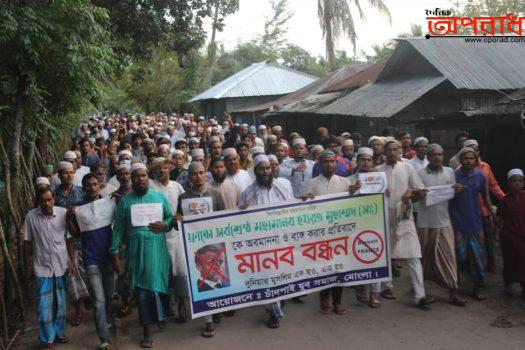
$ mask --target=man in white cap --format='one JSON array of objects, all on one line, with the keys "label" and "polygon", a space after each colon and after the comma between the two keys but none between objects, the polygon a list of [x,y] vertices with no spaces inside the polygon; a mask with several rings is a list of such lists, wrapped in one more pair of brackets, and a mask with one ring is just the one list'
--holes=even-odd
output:
[{"label": "man in white cap", "polygon": [[[487,252],[487,263],[486,272],[494,272],[496,268],[496,247],[495,242],[497,239],[497,230],[492,218],[495,213],[496,208],[486,206],[484,202],[480,200],[478,200],[481,206],[483,217],[483,230],[485,237],[485,245]],[[469,139],[464,142],[464,147],[468,147],[474,150],[476,157],[476,169],[484,175],[486,182],[487,189],[490,195],[498,200],[502,200],[505,194],[500,187],[498,182],[489,164],[480,160],[480,154],[479,145],[477,141],[473,139]]]},{"label": "man in white cap", "polygon": [[172,155],[171,159],[172,169],[170,173],[170,180],[176,181],[178,177],[184,170],[184,165],[186,161],[186,156],[184,152],[180,150],[176,149],[175,149],[171,151]]},{"label": "man in white cap", "polygon": [[[127,150],[120,150],[118,154],[118,164],[127,164],[131,167],[132,155],[131,151]],[[118,188],[120,184],[119,183],[115,174],[114,176],[109,179],[108,182],[109,183],[113,186]]]},{"label": "man in white cap", "polygon": [[374,154],[373,158],[374,162],[374,166],[376,166],[384,163],[385,161],[384,148],[384,144],[381,138],[377,136],[371,136],[368,141],[368,147],[369,147],[373,150]]},{"label": "man in white cap", "polygon": [[254,147],[253,146],[250,150],[252,161],[252,167],[247,170],[248,173],[252,182],[256,179],[255,178],[253,163],[253,158],[254,160],[256,156],[265,154],[265,152],[264,147],[258,146]]},{"label": "man in white cap", "polygon": [[[281,203],[294,198],[292,188],[280,178],[273,178],[271,165],[267,155],[260,155],[254,158],[254,169],[256,180],[241,193],[241,198],[239,204],[241,209],[245,209],[249,206],[253,206],[262,204]],[[265,308],[269,315],[269,318],[266,324],[270,328],[277,328],[280,326],[279,319],[283,317],[283,313],[280,302],[265,305]]]},{"label": "man in white cap", "polygon": [[[207,184],[205,180],[206,171],[202,163],[198,162],[192,162],[188,170],[188,178],[191,184],[190,189],[179,197],[177,209],[177,217],[178,221],[183,221],[186,216],[192,216],[190,207],[191,199],[198,199],[207,200],[211,203],[211,207],[207,206],[202,206],[209,209],[209,212],[215,212],[225,210],[226,206],[223,198],[218,191]],[[201,333],[202,336],[207,338],[215,336],[215,329],[214,322],[219,323],[221,317],[219,313],[215,315],[208,315],[204,317],[206,324],[205,328]],[[187,290],[185,295],[189,296]]]},{"label": "man in white cap", "polygon": [[[153,325],[163,322],[165,318],[160,297],[168,292],[170,269],[171,264],[164,233],[169,231],[173,226],[173,213],[168,201],[164,195],[149,188],[148,170],[144,164],[136,163],[131,168],[132,191],[120,200],[115,213],[112,241],[110,251],[114,270],[120,273],[121,269],[120,254],[124,243],[126,244],[129,273],[131,277],[131,289],[135,291],[139,313],[139,321],[143,329],[142,347],[149,348],[153,346]],[[144,210],[150,212],[152,217],[158,217],[163,219],[153,222],[149,222],[137,219]]]},{"label": "man in white cap", "polygon": [[[81,187],[82,176],[89,172],[89,167],[87,173],[84,168],[80,172],[77,165],[77,154],[73,151],[66,151],[64,154],[63,160],[72,164],[74,173],[73,180],[73,184],[76,186]],[[51,189],[55,192],[61,183],[58,173],[57,173],[52,176],[50,183],[51,183]]]},{"label": "man in white cap", "polygon": [[75,186],[73,182],[75,172],[74,167],[72,163],[67,161],[63,161],[58,164],[58,176],[60,180],[60,184],[57,188],[54,193],[55,199],[55,205],[61,207],[68,209],[75,203],[83,200],[85,195],[81,187]]},{"label": "man in white cap", "polygon": [[223,150],[223,155],[226,168],[227,172],[227,178],[234,182],[241,190],[241,192],[245,190],[252,182],[252,181],[247,171],[240,169],[239,160],[236,149],[234,148],[227,148]]},{"label": "man in white cap", "polygon": [[[356,155],[354,151],[354,142],[349,137],[348,139],[344,139],[341,145],[341,151],[342,157],[343,157],[351,164],[351,168],[354,169],[356,165]],[[350,135],[349,133],[348,136]]]},{"label": "man in white cap", "polygon": [[[258,130],[258,134],[261,140],[262,139],[264,141],[268,134],[267,128],[266,125],[259,125]],[[260,144],[259,146],[261,146]],[[263,145],[262,147],[264,147]]]},{"label": "man in white cap", "polygon": [[277,140],[277,142],[280,142],[281,144],[285,144],[289,147],[288,141],[283,137],[282,128],[282,127],[278,125],[273,127],[272,128],[272,134],[276,136]]},{"label": "man in white cap", "polygon": [[427,154],[427,150],[429,143],[428,139],[424,137],[417,137],[414,141],[414,145],[416,156],[409,160],[408,163],[412,165],[415,169],[417,171],[424,168],[428,165]]},{"label": "man in white cap", "polygon": [[306,145],[306,141],[302,138],[297,138],[293,140],[293,148],[294,158],[281,163],[280,171],[280,176],[288,179],[291,183],[295,198],[298,198],[303,195],[306,188],[312,176],[313,168],[316,163],[311,160],[306,159],[308,152]]},{"label": "man in white cap", "polygon": [[248,129],[248,135],[250,135],[254,140],[256,146],[264,147],[264,141],[260,138],[257,135],[257,130],[255,126],[250,126]]},{"label": "man in white cap", "polygon": [[[414,293],[414,302],[420,307],[424,307],[435,301],[432,297],[425,296],[422,265],[420,260],[421,256],[421,250],[412,212],[408,209],[412,198],[417,199],[424,196],[424,185],[413,167],[405,162],[398,161],[402,151],[400,143],[394,139],[385,144],[385,150],[386,162],[376,167],[379,172],[384,172],[386,176],[388,187],[386,191],[388,208],[388,231],[391,244],[392,258],[406,260]],[[392,282],[385,282],[386,289],[380,294],[387,299],[395,299]],[[398,226],[404,229],[402,237],[397,235]],[[409,212],[406,218],[402,215],[404,211]],[[401,215],[403,220],[399,220]]]},{"label": "man in white cap", "polygon": [[[176,181],[183,186],[184,190],[188,191],[191,186],[191,182],[189,180],[189,174],[187,170],[185,170],[177,177]],[[192,163],[194,162],[198,162],[202,164],[204,164],[205,156],[204,150],[199,148],[198,149],[194,149],[191,151]],[[214,180],[210,172],[206,172],[206,182],[208,183]]]},{"label": "man in white cap", "polygon": [[524,174],[522,170],[516,168],[509,171],[507,175],[508,192],[506,196],[502,199],[498,214],[503,220],[503,227],[501,237],[503,260],[503,278],[507,294],[512,295],[512,283],[520,283],[521,287],[521,298],[525,300],[525,198],[525,192],[523,191],[524,181]]},{"label": "man in white cap", "polygon": [[[466,301],[459,293],[459,287],[455,249],[454,233],[449,215],[449,200],[427,206],[424,200],[420,203],[417,222],[417,229],[422,251],[422,256],[424,276],[449,290],[449,299],[452,304],[460,306],[465,305]],[[446,185],[454,188],[457,194],[462,190],[462,186],[456,183],[453,169],[443,166],[443,148],[437,144],[430,144],[427,151],[428,165],[417,171],[425,187],[434,186],[442,186]],[[411,161],[419,157],[418,153]],[[419,152],[416,145],[416,152]]]}]

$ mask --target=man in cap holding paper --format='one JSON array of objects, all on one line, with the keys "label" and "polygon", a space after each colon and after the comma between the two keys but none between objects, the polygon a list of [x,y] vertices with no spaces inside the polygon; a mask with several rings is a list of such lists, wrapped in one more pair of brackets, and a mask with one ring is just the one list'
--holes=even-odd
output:
[{"label": "man in cap holding paper", "polygon": [[[422,251],[423,272],[426,279],[432,280],[449,290],[449,299],[452,304],[462,306],[466,304],[466,299],[459,294],[459,289],[456,257],[455,252],[454,233],[449,215],[449,199],[428,206],[423,199],[419,207],[417,223],[417,229]],[[430,144],[427,150],[428,165],[417,171],[424,185],[428,188],[434,186],[448,186],[451,194],[457,194],[463,189],[462,185],[456,183],[453,169],[443,166],[443,148],[437,144]],[[420,157],[420,151],[416,145],[417,156],[408,162]]]},{"label": "man in cap holding paper", "polygon": [[[254,158],[254,171],[256,180],[241,193],[241,198],[239,204],[241,209],[245,209],[249,206],[253,206],[263,204],[280,203],[294,198],[291,186],[282,179],[273,177],[271,165],[268,156],[264,155],[260,155]],[[280,326],[279,319],[283,317],[283,313],[280,302],[265,305],[265,309],[270,316],[266,324],[270,328],[277,328]]]},{"label": "man in cap holding paper", "polygon": [[173,214],[166,197],[162,194],[149,188],[148,170],[144,164],[136,163],[130,168],[132,187],[132,191],[120,200],[116,210],[110,252],[112,256],[113,268],[120,274],[120,255],[122,243],[126,242],[128,265],[131,282],[131,288],[136,294],[139,313],[139,321],[143,329],[142,347],[152,347],[153,343],[152,328],[153,324],[164,322],[163,306],[161,302],[161,294],[166,294],[168,290],[170,269],[171,264],[166,243],[165,233],[171,229],[173,222]]}]

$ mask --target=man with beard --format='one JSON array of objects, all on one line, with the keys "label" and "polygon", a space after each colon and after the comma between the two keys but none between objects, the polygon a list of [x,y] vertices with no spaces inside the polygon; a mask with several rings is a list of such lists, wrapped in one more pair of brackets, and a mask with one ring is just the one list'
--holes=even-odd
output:
[{"label": "man with beard", "polygon": [[237,208],[240,197],[241,192],[239,187],[235,183],[229,179],[226,179],[226,170],[224,162],[222,158],[215,158],[211,160],[210,166],[210,170],[212,174],[214,180],[208,185],[212,188],[218,191],[224,200],[226,208],[228,210]]},{"label": "man with beard", "polygon": [[[132,185],[132,192],[121,199],[116,209],[112,240],[110,251],[114,270],[119,273],[121,268],[119,252],[120,254],[122,243],[126,241],[129,274],[131,278],[131,288],[136,294],[139,313],[139,321],[143,329],[142,347],[150,349],[153,345],[153,324],[164,322],[164,316],[161,295],[168,293],[170,266],[170,260],[164,233],[171,229],[173,221],[173,214],[166,198],[163,194],[149,188],[148,170],[143,163],[136,163],[130,169]],[[149,216],[158,217],[162,219],[151,223],[149,219],[141,219],[144,212],[150,212]]]},{"label": "man with beard", "polygon": [[[406,260],[414,293],[414,300],[417,305],[422,308],[434,302],[434,298],[425,296],[422,265],[420,260],[421,256],[421,250],[412,212],[409,208],[413,199],[418,199],[424,195],[424,185],[413,167],[405,162],[399,161],[401,146],[397,140],[390,140],[385,145],[386,163],[377,166],[377,170],[386,174],[388,187],[386,191],[388,211],[388,229],[391,246],[392,258]],[[385,282],[386,288],[381,294],[385,299],[395,299],[392,282]],[[398,227],[403,229],[402,235],[397,233]]]},{"label": "man with beard", "polygon": [[173,166],[173,167],[170,173],[170,180],[175,181],[176,181],[178,177],[184,170],[184,165],[186,161],[186,157],[184,152],[180,150],[177,149],[172,151],[172,157],[171,162]]},{"label": "man with beard", "polygon": [[[260,155],[254,158],[254,171],[256,180],[241,193],[241,198],[239,203],[241,209],[245,209],[249,206],[264,204],[280,203],[294,198],[291,186],[279,178],[273,178],[271,165],[268,156],[264,155]],[[277,328],[280,326],[279,319],[283,317],[283,313],[280,302],[270,303],[264,306],[269,315],[269,318],[266,324],[269,328]]]},{"label": "man with beard", "polygon": [[[212,204],[209,212],[221,211],[227,209],[223,198],[218,191],[207,184],[206,179],[206,171],[203,164],[199,162],[192,162],[188,170],[188,180],[191,185],[187,192],[186,192],[179,197],[177,209],[177,217],[178,221],[183,221],[184,219],[185,208],[184,208],[186,200],[197,199],[195,198],[210,199]],[[215,328],[214,323],[220,323],[220,313],[212,316],[208,315],[204,317],[206,324],[205,329],[200,333],[204,337],[209,338],[215,336]]]},{"label": "man with beard", "polygon": [[[172,275],[175,276],[174,281],[174,296],[178,299],[179,319],[184,319],[188,316],[186,310],[183,299],[188,297],[185,286],[186,282],[186,277],[183,248],[180,240],[178,231],[174,228],[166,233],[166,240],[172,263]],[[177,208],[179,196],[185,191],[180,184],[169,179],[170,169],[171,165],[167,159],[158,157],[154,160],[151,170],[153,177],[153,181],[151,181],[151,188],[161,193],[166,197],[171,208],[171,212],[175,214]],[[164,306],[167,314],[172,314],[171,303],[171,294],[164,301]]]},{"label": "man with beard", "polygon": [[252,182],[252,181],[247,171],[241,169],[239,162],[239,157],[235,148],[227,148],[223,150],[224,161],[226,168],[227,174],[226,178],[234,182],[239,187],[241,191],[245,190]]},{"label": "man with beard", "polygon": [[373,160],[374,166],[380,165],[384,163],[385,161],[383,142],[381,138],[377,136],[371,136],[368,141],[368,145],[373,151]]},{"label": "man with beard", "polygon": [[[320,158],[321,174],[313,179],[309,180],[307,187],[303,195],[303,199],[309,198],[312,199],[316,196],[323,195],[341,193],[348,193],[351,189],[349,180],[335,174],[338,162],[335,153],[330,150],[326,150],[321,153]],[[320,294],[321,312],[327,314],[333,312],[339,315],[344,315],[347,313],[346,309],[342,306],[341,302],[343,287],[334,287],[322,290]],[[332,296],[332,302],[330,302],[330,292]]]},{"label": "man with beard", "polygon": [[306,141],[302,138],[297,138],[293,140],[293,146],[294,158],[284,162],[281,165],[280,175],[290,181],[293,189],[294,197],[298,198],[303,195],[308,183],[312,177],[313,168],[316,163],[311,160],[305,159],[308,152],[306,145]]},{"label": "man with beard", "polygon": [[211,159],[216,158],[218,158],[222,156],[222,147],[221,143],[220,138],[216,136],[213,136],[210,138],[208,150],[209,148],[209,154]]}]

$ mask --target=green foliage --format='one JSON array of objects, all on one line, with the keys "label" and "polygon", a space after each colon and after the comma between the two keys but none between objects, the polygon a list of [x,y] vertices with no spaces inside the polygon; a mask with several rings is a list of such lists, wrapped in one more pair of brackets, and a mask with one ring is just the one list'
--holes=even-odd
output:
[{"label": "green foliage", "polygon": [[[99,102],[103,84],[109,80],[115,63],[115,58],[111,45],[108,14],[106,10],[97,7],[85,0],[55,0],[50,2],[34,1],[4,1],[0,6],[0,16],[3,24],[0,28],[0,45],[2,49],[0,53],[0,113],[9,125],[13,120],[15,115],[24,115],[24,132],[29,133],[39,128],[39,123],[47,124],[52,127],[65,127],[69,125],[68,120],[72,116]],[[10,133],[10,128],[2,128],[3,132]]]}]

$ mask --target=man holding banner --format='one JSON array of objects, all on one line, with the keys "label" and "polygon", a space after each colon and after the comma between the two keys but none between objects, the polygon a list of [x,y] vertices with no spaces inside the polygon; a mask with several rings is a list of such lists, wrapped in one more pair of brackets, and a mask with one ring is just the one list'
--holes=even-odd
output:
[{"label": "man holding banner", "polygon": [[[320,159],[321,175],[310,180],[305,192],[304,199],[308,198],[312,199],[316,196],[322,195],[349,192],[351,196],[360,186],[359,180],[356,185],[352,187],[349,180],[335,174],[337,167],[337,161],[335,153],[329,150],[326,150],[320,153]],[[320,294],[321,301],[321,312],[327,314],[333,310],[337,315],[344,315],[347,313],[346,309],[342,306],[341,301],[343,291],[343,287],[332,287],[332,288],[322,290]],[[330,303],[330,292],[332,296],[332,303]]]},{"label": "man holding banner", "polygon": [[[245,209],[249,206],[264,204],[277,203],[292,199],[294,198],[293,191],[289,182],[286,183],[279,178],[273,178],[271,166],[268,156],[264,155],[260,155],[254,158],[254,172],[256,179],[248,188],[242,192],[240,202],[240,208]],[[269,316],[267,323],[268,328],[277,328],[280,326],[279,319],[284,316],[280,302],[270,303],[264,306]]]},{"label": "man holding banner", "polygon": [[81,239],[82,255],[90,294],[94,300],[93,312],[97,334],[100,340],[99,350],[109,349],[111,338],[107,316],[110,310],[115,278],[114,272],[111,266],[111,258],[109,254],[109,247],[111,242],[112,230],[111,226],[115,209],[114,199],[104,198],[98,193],[100,184],[96,175],[89,173],[84,176],[82,180],[83,191],[86,195],[86,199],[75,204],[75,207],[70,208],[67,213],[67,224],[69,232],[75,237]]}]

